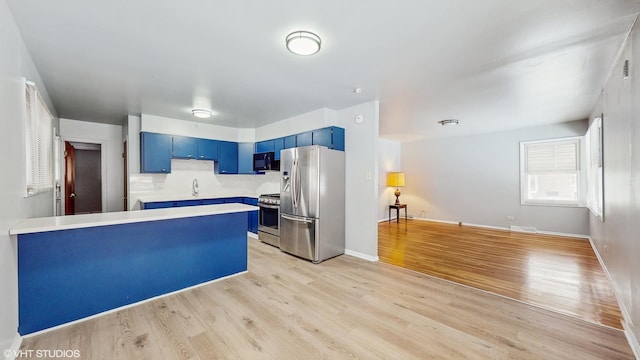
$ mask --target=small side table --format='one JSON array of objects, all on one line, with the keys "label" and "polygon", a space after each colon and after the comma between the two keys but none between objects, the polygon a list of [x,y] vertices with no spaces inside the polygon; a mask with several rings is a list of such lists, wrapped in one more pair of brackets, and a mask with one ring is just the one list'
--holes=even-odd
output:
[{"label": "small side table", "polygon": [[405,223],[407,220],[407,204],[401,204],[395,205],[397,204],[393,204],[389,205],[389,221],[388,219],[389,223],[391,219],[391,211],[392,209],[396,209],[396,219],[399,224],[400,214],[400,209],[404,209],[405,213]]}]

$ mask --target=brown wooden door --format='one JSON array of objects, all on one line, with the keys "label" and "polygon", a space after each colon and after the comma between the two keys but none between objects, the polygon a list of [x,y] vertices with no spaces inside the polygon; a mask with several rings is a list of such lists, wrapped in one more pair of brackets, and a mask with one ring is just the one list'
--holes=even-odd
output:
[{"label": "brown wooden door", "polygon": [[75,215],[75,196],[76,198],[75,189],[75,149],[69,142],[65,142],[65,175],[64,179],[65,185],[65,215]]}]

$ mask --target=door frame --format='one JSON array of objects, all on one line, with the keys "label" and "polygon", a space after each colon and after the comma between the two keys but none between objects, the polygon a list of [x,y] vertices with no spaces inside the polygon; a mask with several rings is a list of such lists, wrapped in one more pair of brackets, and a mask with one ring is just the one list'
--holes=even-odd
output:
[{"label": "door frame", "polygon": [[[101,153],[101,188],[102,198],[101,211],[106,213],[107,205],[107,196],[108,192],[107,183],[107,140],[72,137],[60,136],[63,145],[65,141],[72,142],[77,142],[95,144],[99,144],[101,147],[100,151]],[[66,204],[66,196],[64,186],[61,186],[61,208],[64,209]],[[64,166],[65,162],[61,160],[60,173],[64,178],[65,170]],[[62,160],[64,153],[64,146],[62,149]]]}]

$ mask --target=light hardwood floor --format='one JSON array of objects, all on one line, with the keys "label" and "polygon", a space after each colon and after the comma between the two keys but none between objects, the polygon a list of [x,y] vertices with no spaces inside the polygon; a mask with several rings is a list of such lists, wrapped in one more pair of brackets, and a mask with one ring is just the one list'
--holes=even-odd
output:
[{"label": "light hardwood floor", "polygon": [[589,321],[621,329],[621,314],[614,294],[608,280],[593,251],[588,240],[568,237],[521,233],[424,221],[403,219],[400,223],[379,223],[379,256],[381,261],[502,295]]},{"label": "light hardwood floor", "polygon": [[366,261],[344,255],[316,265],[283,253],[271,246],[249,239],[249,273],[203,286],[59,329],[24,339],[21,350],[50,349],[80,349],[82,359],[547,359],[634,359],[622,331],[587,322],[391,265]]}]

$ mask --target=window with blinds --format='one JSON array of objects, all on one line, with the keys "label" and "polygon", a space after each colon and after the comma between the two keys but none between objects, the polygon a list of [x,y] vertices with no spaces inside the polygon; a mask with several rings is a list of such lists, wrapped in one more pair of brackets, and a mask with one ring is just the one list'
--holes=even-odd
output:
[{"label": "window with blinds", "polygon": [[527,142],[521,142],[521,203],[525,205],[552,205],[581,206],[580,138],[566,138],[564,139]]},{"label": "window with blinds", "polygon": [[26,154],[26,196],[30,196],[53,189],[52,172],[52,124],[53,118],[35,85],[31,82],[25,81],[25,120]]}]

